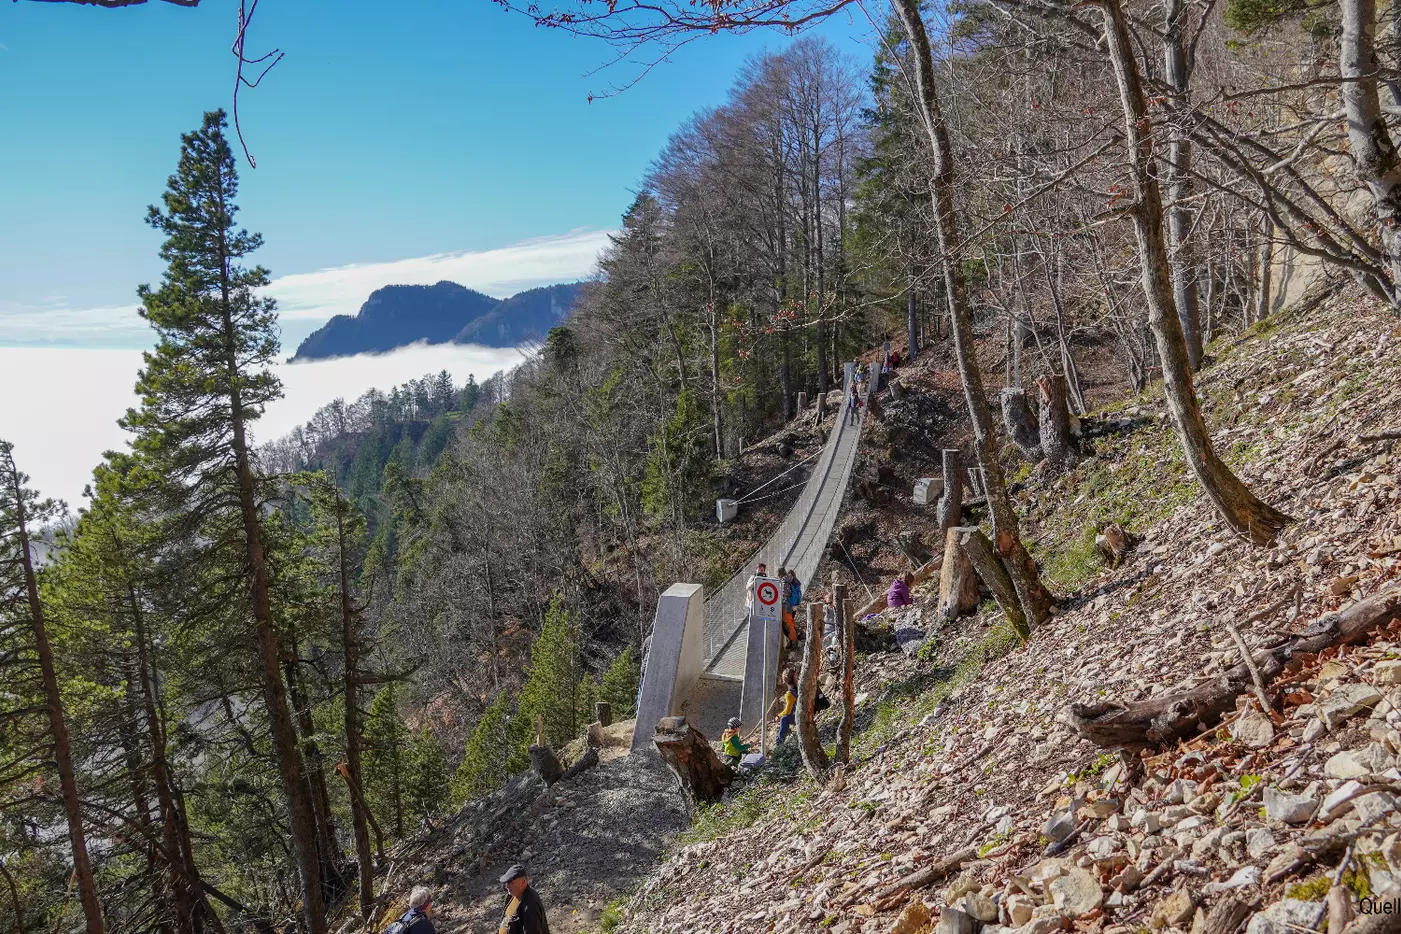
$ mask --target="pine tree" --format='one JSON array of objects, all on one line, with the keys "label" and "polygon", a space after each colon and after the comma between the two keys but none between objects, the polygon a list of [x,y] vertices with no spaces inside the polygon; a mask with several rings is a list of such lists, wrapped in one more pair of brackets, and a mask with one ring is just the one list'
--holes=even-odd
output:
[{"label": "pine tree", "polygon": [[366,794],[373,810],[392,815],[395,837],[403,838],[405,832],[404,816],[405,804],[403,774],[410,732],[398,710],[396,686],[391,683],[380,690],[372,701],[364,732],[365,752],[364,761]]},{"label": "pine tree", "polygon": [[162,208],[149,208],[148,223],[166,236],[160,254],[168,265],[160,288],[140,287],[141,313],[157,332],[158,345],[147,354],[136,386],[142,405],[128,412],[123,424],[135,434],[134,448],[163,482],[164,510],[190,550],[207,552],[209,562],[248,582],[235,602],[256,635],[258,673],[302,887],[303,909],[309,934],[324,934],[327,929],[318,856],[316,814],[281,667],[280,625],[273,615],[262,508],[268,493],[254,469],[247,428],[282,391],[268,367],[279,349],[274,300],[256,294],[270,279],[266,269],[241,265],[241,261],[261,245],[261,237],[235,227],[238,182],[233,152],[225,136],[226,116],[219,111],[206,114],[200,129],[184,135],[177,172],[169,178]]},{"label": "pine tree", "polygon": [[634,715],[640,679],[640,667],[632,647],[628,646],[618,655],[602,677],[598,699],[610,704],[614,718],[618,720],[627,719]]},{"label": "pine tree", "polygon": [[[31,529],[57,516],[58,506],[51,500],[40,501],[37,495],[26,487],[28,477],[16,468],[11,444],[0,439],[0,654],[5,688],[0,694],[6,701],[28,696],[17,710],[3,712],[8,734],[11,721],[33,720],[40,710],[47,715],[35,753],[42,749],[50,755],[58,774],[75,878],[88,934],[103,934],[105,926],[88,851],[65,710],[34,564]],[[0,758],[0,775],[7,783],[38,771],[39,756],[26,752],[21,760],[13,762]]]},{"label": "pine tree", "polygon": [[512,701],[508,692],[502,691],[486,709],[470,736],[461,762],[452,780],[452,794],[454,802],[459,804],[499,788],[509,776],[525,769],[529,763],[527,749],[532,732],[527,721],[512,714]]},{"label": "pine tree", "polygon": [[447,761],[441,747],[425,723],[408,751],[404,791],[407,806],[410,812],[421,821],[432,823],[440,814],[449,797],[449,782]]},{"label": "pine tree", "polygon": [[561,598],[557,595],[550,603],[542,631],[532,647],[527,680],[520,694],[519,715],[526,724],[535,724],[537,717],[543,720],[546,743],[556,749],[561,748],[576,736],[579,724],[575,698],[580,679],[577,643],[577,622],[574,614],[566,609]]}]

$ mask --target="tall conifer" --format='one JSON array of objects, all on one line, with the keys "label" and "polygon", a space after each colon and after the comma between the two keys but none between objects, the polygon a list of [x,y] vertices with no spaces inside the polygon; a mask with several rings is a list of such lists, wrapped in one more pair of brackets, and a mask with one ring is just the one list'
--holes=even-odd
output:
[{"label": "tall conifer", "polygon": [[262,513],[265,497],[251,457],[247,428],[281,392],[280,383],[267,368],[279,348],[274,301],[256,293],[269,282],[267,269],[241,264],[261,243],[261,237],[235,226],[238,179],[233,153],[225,136],[225,113],[207,113],[199,130],[183,135],[177,172],[169,178],[162,206],[149,208],[148,223],[167,236],[160,253],[168,265],[160,288],[140,287],[141,313],[158,334],[157,348],[146,353],[136,388],[142,405],[128,412],[123,424],[136,435],[134,446],[164,480],[165,508],[188,544],[231,566],[242,586],[232,594],[256,641],[257,668],[302,885],[303,907],[309,934],[324,934],[326,926],[316,840],[317,824],[281,665],[280,627],[273,617]]}]

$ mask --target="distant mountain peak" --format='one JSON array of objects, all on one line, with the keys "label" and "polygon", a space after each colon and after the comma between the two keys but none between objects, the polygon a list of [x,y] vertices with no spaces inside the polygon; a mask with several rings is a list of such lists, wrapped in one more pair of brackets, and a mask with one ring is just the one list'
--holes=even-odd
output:
[{"label": "distant mountain peak", "polygon": [[302,341],[292,359],[301,360],[386,352],[421,341],[436,345],[451,342],[510,348],[530,339],[542,339],[549,329],[568,316],[582,284],[577,282],[530,289],[505,299],[496,299],[446,279],[431,285],[388,285],[374,290],[355,316],[337,315]]}]

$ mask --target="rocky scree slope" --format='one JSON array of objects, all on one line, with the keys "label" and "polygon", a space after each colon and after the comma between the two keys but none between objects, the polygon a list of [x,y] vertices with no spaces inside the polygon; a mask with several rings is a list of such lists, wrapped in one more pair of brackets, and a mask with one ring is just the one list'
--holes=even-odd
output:
[{"label": "rocky scree slope", "polygon": [[[1071,702],[1139,699],[1200,683],[1237,663],[1229,621],[1252,649],[1299,630],[1323,614],[1394,586],[1401,577],[1401,449],[1362,437],[1401,427],[1401,327],[1394,316],[1352,295],[1335,296],[1277,315],[1242,338],[1212,349],[1217,362],[1200,379],[1216,443],[1250,484],[1297,519],[1268,550],[1236,540],[1189,484],[1156,400],[1144,396],[1121,406],[1127,433],[1097,440],[1097,454],[1058,478],[1029,477],[1023,497],[1030,535],[1064,597],[1063,610],[1021,647],[990,612],[932,632],[924,659],[893,653],[866,656],[858,665],[862,723],[853,765],[829,783],[754,784],[705,813],[631,898],[620,930],[639,932],[875,932],[961,934],[1176,931],[1193,934],[1302,934],[1330,922],[1335,933],[1366,896],[1401,894],[1401,770],[1401,621],[1382,627],[1363,644],[1296,659],[1267,689],[1274,721],[1244,696],[1237,711],[1190,740],[1138,751],[1106,750],[1081,739],[1063,718]],[[1106,569],[1083,545],[1101,521],[1119,521],[1139,542],[1120,568]],[[924,626],[933,615],[933,594],[923,589],[900,623]]]}]

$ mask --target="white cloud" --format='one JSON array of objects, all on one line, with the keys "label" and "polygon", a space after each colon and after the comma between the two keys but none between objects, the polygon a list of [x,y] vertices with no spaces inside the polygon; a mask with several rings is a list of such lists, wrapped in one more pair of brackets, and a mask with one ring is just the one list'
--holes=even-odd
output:
[{"label": "white cloud", "polygon": [[[44,495],[63,499],[76,508],[82,501],[82,491],[104,451],[123,448],[129,438],[116,422],[137,401],[132,388],[141,364],[141,351],[128,349],[0,347],[0,372],[12,400],[0,410],[0,438],[13,442],[18,466],[33,477],[32,485]],[[385,388],[445,369],[461,384],[470,373],[479,381],[522,360],[518,352],[463,345],[414,346],[386,354],[292,364],[278,364],[275,369],[284,383],[285,397],[272,405],[254,429],[256,443],[277,438],[308,419],[317,408],[340,396],[351,400],[370,388]]]},{"label": "white cloud", "polygon": [[[494,250],[453,252],[387,262],[345,266],[275,278],[267,292],[278,300],[281,317],[287,321],[317,322],[339,314],[353,315],[373,290],[388,284],[430,284],[447,279],[496,297],[505,297],[525,289],[584,278],[595,273],[599,252],[608,242],[609,231],[582,230],[559,236],[532,239]],[[152,343],[149,328],[139,317],[136,305],[72,310],[59,299],[39,306],[0,301],[0,346],[141,348]]]}]

